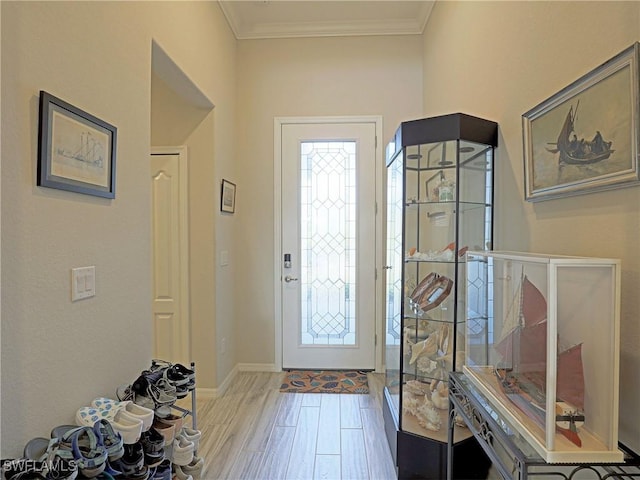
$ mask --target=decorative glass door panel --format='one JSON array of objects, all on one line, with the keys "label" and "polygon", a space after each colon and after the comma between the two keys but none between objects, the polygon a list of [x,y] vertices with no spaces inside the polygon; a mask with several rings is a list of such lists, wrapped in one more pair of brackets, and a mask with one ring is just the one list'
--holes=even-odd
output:
[{"label": "decorative glass door panel", "polygon": [[355,345],[356,333],[355,315],[356,295],[355,283],[356,273],[356,141],[343,142],[301,142],[300,160],[301,186],[300,215],[301,235],[301,307],[300,342],[304,345]]}]

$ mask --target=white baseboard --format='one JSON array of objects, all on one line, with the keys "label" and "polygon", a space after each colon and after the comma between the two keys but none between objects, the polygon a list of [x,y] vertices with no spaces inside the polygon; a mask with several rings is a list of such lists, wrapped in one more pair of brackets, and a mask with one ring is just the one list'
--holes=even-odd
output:
[{"label": "white baseboard", "polygon": [[236,365],[236,368],[241,372],[272,372],[276,373],[282,371],[276,368],[275,364],[246,363],[241,363]]},{"label": "white baseboard", "polygon": [[217,388],[197,388],[196,390],[198,399],[213,399],[222,396],[230,386],[239,372],[279,372],[282,371],[276,368],[275,364],[243,363],[236,364],[223,381]]},{"label": "white baseboard", "polygon": [[237,374],[239,370],[236,364],[223,381],[219,385],[216,390],[217,390],[217,396],[222,396],[226,391],[229,387]]}]

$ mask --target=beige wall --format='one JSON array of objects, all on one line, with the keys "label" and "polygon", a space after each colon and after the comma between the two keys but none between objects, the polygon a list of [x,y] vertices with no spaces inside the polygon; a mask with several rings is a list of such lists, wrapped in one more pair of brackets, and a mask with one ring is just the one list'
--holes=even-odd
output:
[{"label": "beige wall", "polygon": [[621,366],[620,438],[640,451],[640,385],[638,381],[640,369],[640,259],[636,253],[640,235],[640,189],[636,187],[532,204],[524,201],[521,115],[562,88],[640,39],[640,2],[437,2],[424,32],[424,114],[431,115],[462,111],[497,121],[501,127],[496,162],[495,249],[618,258],[622,259]]},{"label": "beige wall", "polygon": [[[2,388],[2,456],[18,455],[26,441],[35,436],[47,436],[52,426],[72,422],[75,410],[100,394],[113,396],[117,385],[132,381],[151,359],[150,214],[148,154],[150,145],[151,47],[153,38],[216,106],[214,118],[205,118],[200,125],[216,138],[212,156],[197,172],[204,178],[197,186],[202,191],[203,208],[196,217],[204,217],[207,241],[215,237],[215,246],[232,250],[232,222],[216,214],[219,176],[234,175],[235,75],[236,42],[215,2],[2,2],[2,72],[12,72],[2,80],[2,363]],[[116,200],[108,200],[35,186],[36,170],[38,93],[41,88],[118,126]],[[75,303],[70,302],[70,268],[95,264],[97,297]],[[210,305],[199,322],[232,324],[232,306],[220,306],[215,313]],[[226,373],[211,359],[211,364],[197,366],[212,388]],[[198,280],[209,287],[208,298],[214,297],[213,266]],[[202,336],[200,348],[215,351],[214,337]],[[233,282],[223,288],[231,298]],[[213,254],[202,253],[202,258],[211,261]]]},{"label": "beige wall", "polygon": [[419,117],[422,109],[421,36],[387,36],[380,37],[326,38],[240,41],[238,48],[238,168],[239,175],[237,207],[237,288],[236,307],[238,360],[242,363],[272,364],[276,362],[274,348],[274,279],[273,142],[274,116],[383,115],[385,141],[389,138],[400,121]]}]

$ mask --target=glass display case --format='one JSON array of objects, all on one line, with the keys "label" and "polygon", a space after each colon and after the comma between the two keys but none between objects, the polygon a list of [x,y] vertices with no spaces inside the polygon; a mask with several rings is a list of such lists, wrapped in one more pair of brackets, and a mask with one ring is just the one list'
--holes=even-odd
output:
[{"label": "glass display case", "polygon": [[463,371],[472,383],[485,394],[496,410],[502,414],[547,463],[617,463],[624,459],[618,447],[618,390],[619,346],[620,266],[619,260],[542,255],[507,252],[471,252],[467,253],[467,307],[465,361]]},{"label": "glass display case", "polygon": [[[464,420],[492,462],[492,469],[495,473],[487,478],[499,478],[517,480],[525,480],[529,478],[576,480],[580,479],[599,480],[625,480],[640,479],[640,457],[620,443],[620,454],[623,458],[623,463],[573,462],[559,464],[547,463],[513,426],[493,405],[474,383],[470,381],[469,376],[460,372],[451,372],[449,381],[451,405],[456,417]],[[465,459],[453,458],[453,452],[449,450],[448,466]],[[449,433],[453,434],[451,423]]]},{"label": "glass display case", "polygon": [[[493,172],[494,150],[497,140],[497,123],[458,113],[402,123],[387,148],[386,332],[385,342],[386,384],[384,394],[385,426],[400,478],[446,478],[446,463],[449,372],[461,368],[464,360],[465,274],[465,253],[468,249],[483,250],[491,248],[492,236]],[[474,440],[468,429],[461,426],[455,432],[456,445]],[[476,462],[469,471],[460,472],[459,478],[476,478],[482,471]],[[459,447],[474,449],[473,444]]]}]

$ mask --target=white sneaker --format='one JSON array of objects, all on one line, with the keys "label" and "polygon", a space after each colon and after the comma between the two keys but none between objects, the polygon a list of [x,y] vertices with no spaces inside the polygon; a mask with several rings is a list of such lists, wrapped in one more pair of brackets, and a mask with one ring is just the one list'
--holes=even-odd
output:
[{"label": "white sneaker", "polygon": [[173,467],[174,476],[173,479],[176,480],[194,480],[192,476],[193,475],[187,474],[185,473],[180,465],[174,464]]},{"label": "white sneaker", "polygon": [[192,476],[194,480],[200,480],[202,471],[203,470],[204,462],[203,458],[194,455],[193,460],[187,465],[181,467],[184,473]]},{"label": "white sneaker", "polygon": [[171,459],[174,465],[184,466],[189,464],[193,460],[194,452],[194,446],[193,442],[188,441],[183,437],[178,436],[175,440],[173,444],[173,449]]},{"label": "white sneaker", "polygon": [[180,435],[184,437],[188,441],[194,443],[194,452],[197,452],[199,445],[199,441],[201,437],[201,431],[184,426],[183,425]]}]

